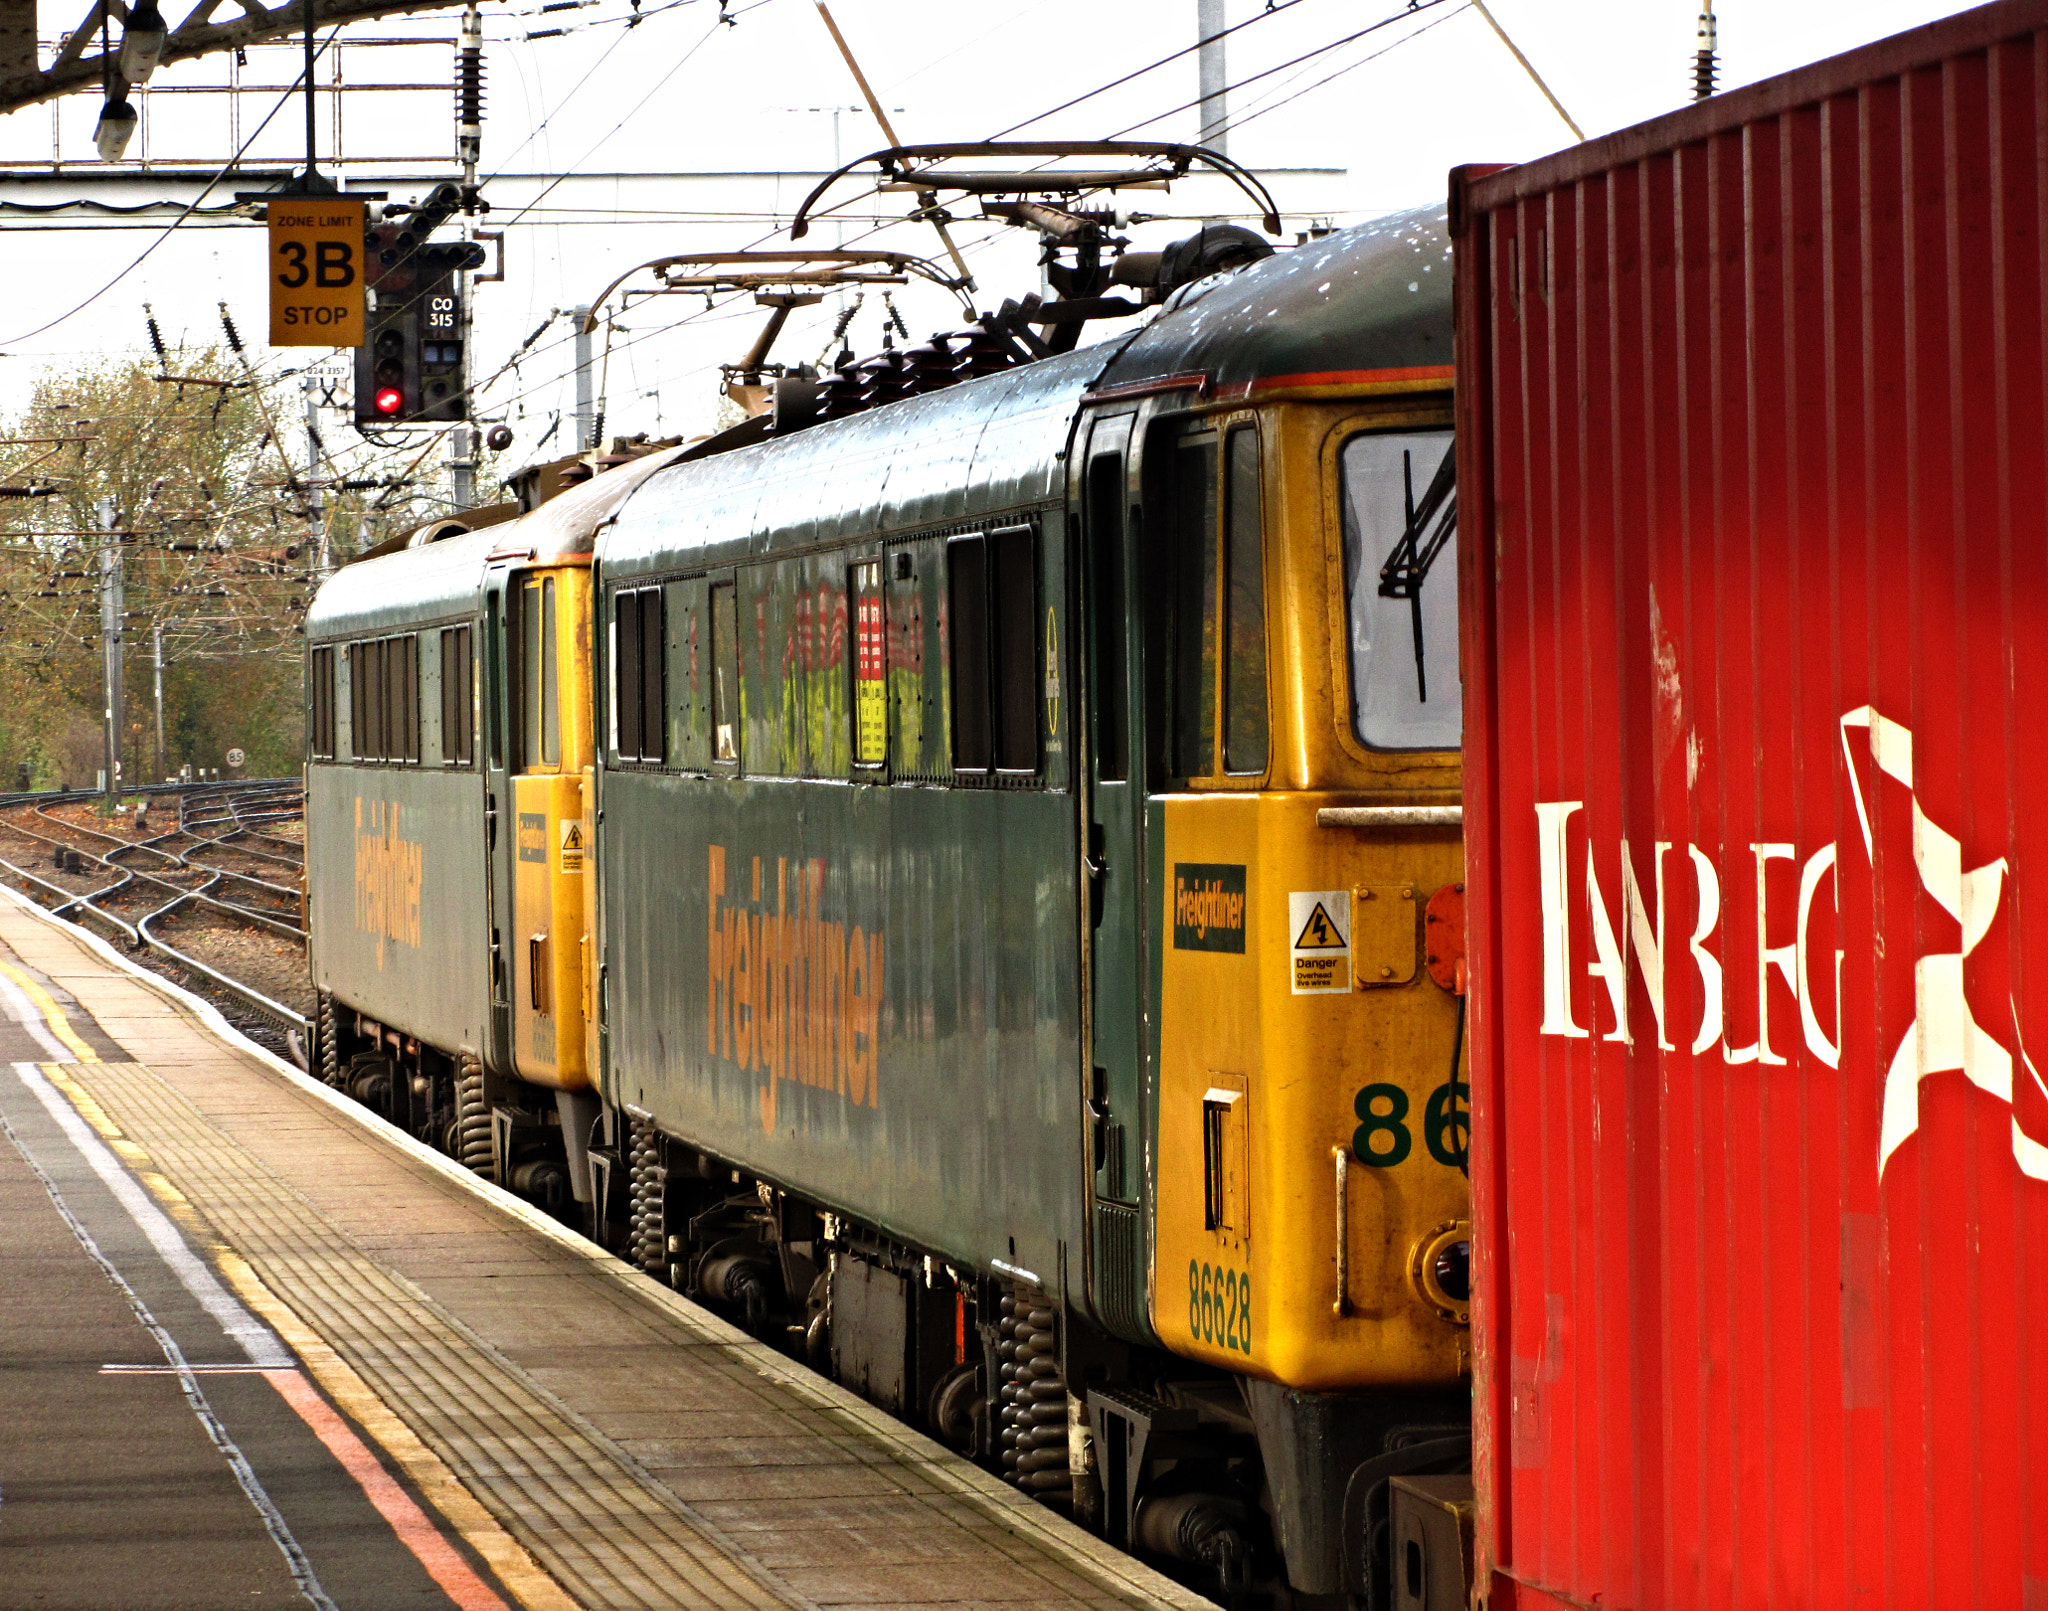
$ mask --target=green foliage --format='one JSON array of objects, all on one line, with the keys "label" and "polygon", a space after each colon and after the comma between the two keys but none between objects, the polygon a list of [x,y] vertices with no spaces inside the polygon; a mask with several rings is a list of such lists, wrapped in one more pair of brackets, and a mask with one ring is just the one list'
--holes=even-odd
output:
[{"label": "green foliage", "polygon": [[158,632],[163,652],[164,770],[223,767],[228,748],[244,748],[252,776],[294,771],[302,746],[300,622],[315,585],[313,566],[319,534],[277,428],[297,394],[243,385],[241,365],[223,351],[174,351],[163,375],[136,359],[110,360],[46,374],[23,413],[0,429],[0,556],[0,788],[13,788],[24,763],[36,787],[89,785],[104,762],[100,589],[109,528],[117,533],[125,593],[123,777],[137,783],[158,774],[153,693]]}]

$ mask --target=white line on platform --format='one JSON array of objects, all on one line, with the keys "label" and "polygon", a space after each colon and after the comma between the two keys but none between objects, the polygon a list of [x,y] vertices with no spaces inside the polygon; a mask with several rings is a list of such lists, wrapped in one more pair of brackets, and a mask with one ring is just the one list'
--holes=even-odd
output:
[{"label": "white line on platform", "polygon": [[4,1004],[7,1013],[55,1062],[71,1061],[75,1054],[54,1037],[42,1016],[15,982],[0,972],[0,1004]]},{"label": "white line on platform", "polygon": [[175,1224],[42,1073],[34,1062],[15,1062],[14,1071],[51,1116],[187,1291],[246,1352],[252,1363],[265,1368],[296,1368],[298,1362],[279,1337],[222,1285],[209,1266],[195,1254]]},{"label": "white line on platform", "polygon": [[[0,1130],[43,1187],[51,1202],[85,1252],[124,1297],[134,1315],[161,1348],[195,1416],[227,1462],[237,1482],[258,1513],[304,1598],[317,1611],[340,1611],[321,1584],[301,1546],[245,1456],[211,1406],[175,1340],[159,1322],[74,1213],[56,1185],[1,1113]],[[57,1095],[44,1080],[44,1088]]]}]

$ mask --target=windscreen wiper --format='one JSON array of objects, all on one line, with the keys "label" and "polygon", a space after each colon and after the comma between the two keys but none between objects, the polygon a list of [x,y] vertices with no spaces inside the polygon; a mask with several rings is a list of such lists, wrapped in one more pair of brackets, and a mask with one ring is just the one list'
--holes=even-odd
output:
[{"label": "windscreen wiper", "polygon": [[1405,528],[1379,572],[1378,595],[1384,598],[1406,599],[1411,605],[1411,623],[1420,702],[1427,703],[1424,630],[1421,607],[1421,593],[1433,565],[1455,530],[1455,447],[1447,450],[1419,506],[1413,492],[1411,452],[1403,451]]}]

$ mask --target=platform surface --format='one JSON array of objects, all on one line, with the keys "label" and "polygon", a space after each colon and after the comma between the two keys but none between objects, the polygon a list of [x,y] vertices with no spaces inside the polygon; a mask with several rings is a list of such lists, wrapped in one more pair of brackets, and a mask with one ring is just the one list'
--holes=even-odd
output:
[{"label": "platform surface", "polygon": [[131,1608],[296,1605],[377,1611],[645,1607],[1204,1608],[1205,1602],[248,1045],[190,1001],[14,897],[0,901],[0,1560],[0,1607]]}]

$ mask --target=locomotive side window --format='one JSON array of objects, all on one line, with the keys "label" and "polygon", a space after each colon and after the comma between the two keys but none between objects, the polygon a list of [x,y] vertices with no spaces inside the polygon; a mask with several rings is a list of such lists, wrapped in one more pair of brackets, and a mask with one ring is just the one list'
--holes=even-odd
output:
[{"label": "locomotive side window", "polygon": [[419,706],[419,645],[417,633],[388,640],[392,664],[390,683],[392,706],[389,730],[392,740],[391,760],[417,764],[421,756]]},{"label": "locomotive side window", "polygon": [[520,681],[523,752],[519,758],[522,769],[559,767],[560,761],[560,731],[556,656],[557,640],[554,578],[548,577],[526,582],[520,593]]},{"label": "locomotive side window", "polygon": [[954,770],[965,773],[987,773],[991,767],[994,751],[990,702],[990,659],[989,586],[986,538],[977,534],[949,540],[946,551],[950,640],[948,653],[951,688],[951,739]]},{"label": "locomotive side window", "polygon": [[504,767],[504,748],[505,721],[502,711],[504,701],[503,630],[499,595],[494,591],[487,595],[484,649],[489,669],[485,684],[484,712],[488,738],[489,764],[493,770]]},{"label": "locomotive side window", "polygon": [[1264,776],[1269,751],[1260,454],[1257,426],[1244,421],[1227,425],[1221,435],[1207,424],[1160,442],[1148,459],[1148,504],[1152,514],[1143,530],[1144,620],[1151,765],[1155,787],[1205,779],[1212,787],[1230,777],[1248,781]]},{"label": "locomotive side window", "polygon": [[558,682],[556,602],[556,585],[553,578],[545,578],[541,590],[541,649],[540,653],[542,730],[540,760],[546,765],[555,766],[560,764],[560,734]]},{"label": "locomotive side window", "polygon": [[948,645],[953,769],[962,774],[1033,773],[1038,765],[1037,584],[1033,529],[1021,525],[950,539],[947,544]]},{"label": "locomotive side window", "polygon": [[633,593],[614,594],[612,661],[614,676],[613,702],[613,749],[621,760],[637,759],[641,742],[639,698],[641,649],[639,638],[639,613]]},{"label": "locomotive side window", "polygon": [[1170,669],[1166,699],[1171,715],[1158,729],[1171,741],[1163,766],[1167,776],[1184,778],[1208,775],[1214,771],[1217,652],[1215,630],[1218,584],[1217,499],[1217,441],[1213,434],[1177,441],[1170,460],[1164,524],[1154,522],[1151,532],[1153,594],[1150,604],[1153,621],[1154,664]]},{"label": "locomotive side window", "polygon": [[1259,437],[1254,426],[1233,426],[1227,435],[1225,509],[1224,760],[1226,771],[1238,774],[1263,774],[1267,767],[1269,746]]},{"label": "locomotive side window", "polygon": [[418,639],[416,633],[361,642],[349,646],[351,693],[352,758],[358,760],[417,763],[420,753],[418,698]]},{"label": "locomotive side window", "polygon": [[336,755],[335,652],[332,647],[314,649],[309,656],[309,672],[311,683],[311,754],[314,759],[334,759]]},{"label": "locomotive side window", "polygon": [[1353,729],[1360,741],[1377,749],[1450,749],[1461,743],[1462,721],[1458,655],[1457,571],[1453,437],[1449,431],[1354,436],[1342,446],[1340,498],[1348,621]]},{"label": "locomotive side window", "polygon": [[619,760],[661,763],[666,757],[666,632],[663,590],[657,587],[614,594],[613,671],[614,747]]},{"label": "locomotive side window", "polygon": [[736,587],[728,581],[710,587],[711,686],[710,714],[713,764],[723,766],[736,766],[740,760],[741,717]]},{"label": "locomotive side window", "polygon": [[[1098,619],[1105,624],[1126,621],[1123,542],[1124,460],[1120,454],[1102,454],[1089,461],[1086,494]],[[1097,774],[1102,781],[1122,781],[1128,776],[1128,681],[1122,639],[1109,630],[1098,632],[1095,654],[1093,693]]]},{"label": "locomotive side window", "polygon": [[639,591],[641,670],[639,696],[641,711],[640,759],[655,763],[663,762],[667,755],[666,686],[666,630],[663,592],[658,587]]},{"label": "locomotive side window", "polygon": [[460,626],[442,629],[440,639],[441,740],[443,765],[465,767],[474,763],[474,681],[470,627]]},{"label": "locomotive side window", "polygon": [[351,692],[352,759],[363,760],[379,753],[369,713],[376,706],[370,695],[370,682],[372,673],[371,642],[361,642],[348,646]]},{"label": "locomotive side window", "polygon": [[995,595],[994,712],[997,718],[997,763],[999,770],[1012,773],[1035,773],[1039,765],[1038,589],[1035,546],[1032,527],[1021,525],[998,529],[990,534]]}]

